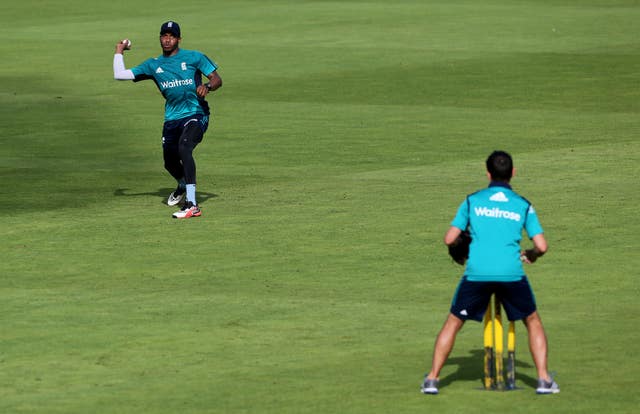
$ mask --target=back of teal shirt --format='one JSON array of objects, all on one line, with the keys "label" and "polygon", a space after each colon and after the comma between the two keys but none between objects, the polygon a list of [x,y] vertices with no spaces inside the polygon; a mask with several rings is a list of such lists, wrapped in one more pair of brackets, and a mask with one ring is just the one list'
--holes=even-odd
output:
[{"label": "back of teal shirt", "polygon": [[206,56],[198,51],[179,49],[178,53],[169,57],[162,55],[156,58],[152,58],[131,69],[137,81],[148,79],[153,79],[165,99],[165,121],[177,120],[197,114],[209,115],[209,108],[207,102],[197,96],[196,89],[202,82],[202,75],[208,75],[217,69],[217,65]]},{"label": "back of teal shirt", "polygon": [[535,210],[527,200],[513,191],[509,185],[500,183],[492,183],[489,188],[470,194],[461,205],[451,225],[463,230],[469,228],[472,238],[465,273],[469,281],[516,281],[525,275],[520,256],[520,241],[524,229],[530,238],[543,232]]}]

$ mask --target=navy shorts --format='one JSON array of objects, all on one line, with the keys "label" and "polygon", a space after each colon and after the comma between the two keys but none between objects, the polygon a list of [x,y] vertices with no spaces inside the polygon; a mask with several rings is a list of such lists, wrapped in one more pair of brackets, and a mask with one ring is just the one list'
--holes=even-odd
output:
[{"label": "navy shorts", "polygon": [[484,314],[488,307],[492,294],[495,294],[500,300],[509,320],[514,321],[524,319],[536,310],[536,304],[535,297],[526,276],[523,276],[520,280],[512,282],[486,282],[468,281],[466,276],[463,276],[458,286],[451,305],[450,312],[457,317],[463,320],[469,320],[482,321]]},{"label": "navy shorts", "polygon": [[[162,141],[163,148],[173,148],[177,149],[181,138],[183,138],[184,131],[190,131],[190,136],[186,137],[191,141],[194,146],[201,142],[204,134],[208,128],[209,116],[197,114],[179,120],[167,121],[163,124]],[[193,124],[197,124],[200,128],[198,129],[189,129],[186,127]]]}]

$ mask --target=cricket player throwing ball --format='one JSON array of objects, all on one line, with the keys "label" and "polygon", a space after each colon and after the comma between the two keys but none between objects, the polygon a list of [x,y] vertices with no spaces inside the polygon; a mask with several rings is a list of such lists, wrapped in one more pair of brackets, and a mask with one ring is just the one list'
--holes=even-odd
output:
[{"label": "cricket player throwing ball", "polygon": [[[123,52],[130,49],[132,43],[127,39],[117,42],[113,62],[114,79],[119,80],[131,80],[135,82],[150,79],[154,81],[166,101],[162,140],[164,167],[177,182],[177,188],[168,196],[167,203],[170,206],[178,205],[187,197],[180,211],[174,212],[173,217],[182,219],[201,216],[201,211],[196,201],[196,168],[193,151],[202,140],[209,123],[210,109],[205,99],[209,92],[214,91],[221,87],[222,81],[217,72],[218,66],[210,59],[199,51],[180,49],[181,35],[180,26],[175,22],[169,21],[161,25],[159,41],[163,52],[159,57],[149,59],[130,69],[125,68]],[[209,81],[203,84],[203,76]]]}]

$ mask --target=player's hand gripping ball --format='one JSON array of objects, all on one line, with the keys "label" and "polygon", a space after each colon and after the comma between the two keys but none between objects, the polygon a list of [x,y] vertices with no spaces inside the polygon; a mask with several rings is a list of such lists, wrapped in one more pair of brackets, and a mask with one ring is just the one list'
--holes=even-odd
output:
[{"label": "player's hand gripping ball", "polygon": [[125,46],[124,50],[130,50],[131,48],[131,44],[132,44],[130,40],[128,39],[124,39],[123,41],[122,39],[122,44],[126,45]]}]

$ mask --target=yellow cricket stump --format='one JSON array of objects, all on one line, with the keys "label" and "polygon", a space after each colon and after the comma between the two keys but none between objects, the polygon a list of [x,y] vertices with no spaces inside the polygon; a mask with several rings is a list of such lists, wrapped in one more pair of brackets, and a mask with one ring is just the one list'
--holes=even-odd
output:
[{"label": "yellow cricket stump", "polygon": [[493,369],[494,368],[493,361],[494,346],[493,323],[492,312],[490,312],[491,308],[491,303],[488,309],[484,316],[484,385],[485,389],[492,389],[494,385],[493,380],[494,376]]},{"label": "yellow cricket stump", "polygon": [[494,362],[495,366],[495,387],[498,389],[504,389],[505,384],[504,381],[503,356],[504,344],[504,334],[501,313],[501,304],[498,298],[494,296],[494,316],[495,356]]},{"label": "yellow cricket stump", "polygon": [[507,338],[508,353],[507,366],[507,374],[506,389],[511,390],[515,389],[515,345],[516,341],[515,332],[515,325],[514,321],[509,321],[509,328]]},{"label": "yellow cricket stump", "polygon": [[515,325],[513,321],[510,321],[507,335],[507,348],[508,352],[507,373],[507,379],[505,383],[504,374],[503,357],[504,349],[504,331],[502,321],[501,308],[501,304],[498,298],[494,295],[484,316],[484,329],[483,333],[484,341],[484,387],[488,390],[508,390],[515,389]]}]

